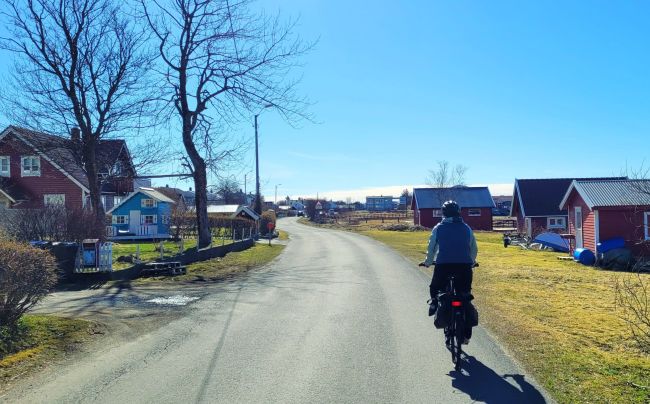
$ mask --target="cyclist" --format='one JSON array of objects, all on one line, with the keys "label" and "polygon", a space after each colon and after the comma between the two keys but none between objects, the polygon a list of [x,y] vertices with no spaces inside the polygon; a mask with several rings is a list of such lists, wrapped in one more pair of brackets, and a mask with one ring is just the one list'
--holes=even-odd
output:
[{"label": "cyclist", "polygon": [[[471,229],[462,219],[459,205],[454,201],[447,201],[442,206],[442,221],[433,228],[429,242],[426,260],[419,265],[428,267],[435,263],[432,279],[430,285],[430,294],[431,298],[429,310],[429,316],[434,314],[438,306],[437,298],[439,291],[444,288],[450,275],[454,275],[456,288],[459,293],[471,293],[473,270],[478,251],[475,237]],[[471,328],[468,327],[465,344],[471,336]]]}]

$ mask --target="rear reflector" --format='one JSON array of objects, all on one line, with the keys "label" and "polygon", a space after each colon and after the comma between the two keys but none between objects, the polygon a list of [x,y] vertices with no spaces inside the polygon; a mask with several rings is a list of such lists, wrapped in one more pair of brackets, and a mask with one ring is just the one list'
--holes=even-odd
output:
[{"label": "rear reflector", "polygon": [[462,302],[460,301],[452,301],[451,303],[452,307],[460,307],[462,306]]}]

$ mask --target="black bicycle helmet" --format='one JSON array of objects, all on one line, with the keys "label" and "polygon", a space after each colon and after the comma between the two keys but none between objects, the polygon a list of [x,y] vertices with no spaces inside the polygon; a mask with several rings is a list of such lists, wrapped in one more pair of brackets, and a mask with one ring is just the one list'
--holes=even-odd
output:
[{"label": "black bicycle helmet", "polygon": [[451,200],[446,202],[442,205],[442,213],[444,217],[459,217],[460,215],[460,207],[455,201]]}]

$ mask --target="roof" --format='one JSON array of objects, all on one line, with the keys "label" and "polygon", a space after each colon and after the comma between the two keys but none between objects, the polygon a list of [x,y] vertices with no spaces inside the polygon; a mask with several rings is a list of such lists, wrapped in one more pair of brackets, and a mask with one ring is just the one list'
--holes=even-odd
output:
[{"label": "roof", "polygon": [[175,201],[152,188],[146,188],[142,187],[137,189],[132,193],[122,200],[122,201],[107,212],[109,214],[111,213],[119,207],[123,205],[130,199],[136,195],[141,193],[159,202],[174,203]]},{"label": "roof", "polygon": [[[89,186],[86,173],[82,166],[80,156],[75,153],[72,142],[69,138],[32,130],[12,125],[6,128],[2,135],[12,133],[28,146],[35,149],[43,155],[43,157],[72,180],[87,191]],[[98,168],[107,165],[112,166],[119,157],[123,149],[128,152],[125,141],[120,139],[101,140],[97,149],[97,154]]]},{"label": "roof", "polygon": [[590,209],[601,207],[621,207],[650,206],[650,180],[617,180],[613,181],[591,180],[578,180],[572,182],[559,205],[564,209],[571,193],[575,190],[580,195]]},{"label": "roof", "polygon": [[207,208],[208,213],[212,213],[231,214],[236,212],[240,205],[209,205]]},{"label": "roof", "polygon": [[450,200],[454,200],[463,208],[494,208],[495,205],[489,190],[487,187],[454,187],[450,188],[417,188],[413,191],[415,203],[418,209],[440,209],[445,201]]},{"label": "roof", "polygon": [[256,221],[260,219],[260,216],[250,208],[244,205],[208,205],[208,213],[225,214],[234,217],[238,216],[240,213],[244,212],[254,220]]},{"label": "roof", "polygon": [[538,216],[567,216],[567,211],[560,208],[560,203],[565,195],[569,187],[574,180],[600,180],[604,181],[626,179],[623,177],[606,177],[604,178],[563,178],[541,179],[519,179],[515,180],[515,195],[518,199],[523,216],[533,217]]}]

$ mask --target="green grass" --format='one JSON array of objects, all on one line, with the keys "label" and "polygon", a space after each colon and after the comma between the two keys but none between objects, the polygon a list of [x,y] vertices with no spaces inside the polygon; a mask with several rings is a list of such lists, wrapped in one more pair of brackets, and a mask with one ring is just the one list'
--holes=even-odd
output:
[{"label": "green grass", "polygon": [[[151,242],[113,243],[113,266],[115,270],[126,269],[134,264],[123,262],[118,262],[117,258],[121,256],[131,256],[135,257],[138,245],[140,248],[140,259],[145,262],[154,261],[160,259],[160,255],[159,248],[160,242],[154,243]],[[180,252],[180,242],[164,241],[163,244],[164,253],[163,258],[170,258],[176,255]],[[196,239],[188,239],[183,241],[183,249],[187,250],[192,248],[196,248]],[[216,239],[212,242],[216,245],[221,245],[222,239]],[[226,239],[224,244],[230,244],[233,240]]]},{"label": "green grass", "polygon": [[289,236],[287,232],[282,230],[279,230],[278,233],[278,239],[284,241],[289,239]]},{"label": "green grass", "polygon": [[42,315],[24,315],[20,321],[18,334],[11,337],[5,333],[1,334],[2,338],[0,345],[0,386],[6,386],[10,381],[51,361],[62,356],[66,352],[74,350],[77,345],[86,341],[99,332],[99,326],[95,323],[82,320]]},{"label": "green grass", "polygon": [[[624,274],[596,269],[557,259],[558,253],[523,250],[517,247],[503,248],[501,234],[477,232],[480,266],[475,272],[473,287],[483,324],[500,339],[560,403],[650,403],[650,357],[640,352],[632,341],[626,327],[615,307],[614,285],[618,277]],[[424,260],[429,232],[397,232],[369,230],[362,233],[385,243],[416,263]]]},{"label": "green grass", "polygon": [[170,277],[155,277],[139,278],[135,282],[145,283],[153,281],[176,282],[219,281],[234,275],[246,272],[254,268],[262,266],[270,262],[278,256],[286,246],[277,244],[271,246],[257,243],[249,249],[239,252],[233,252],[228,254],[224,257],[191,264],[187,266],[187,274],[185,275]]}]

